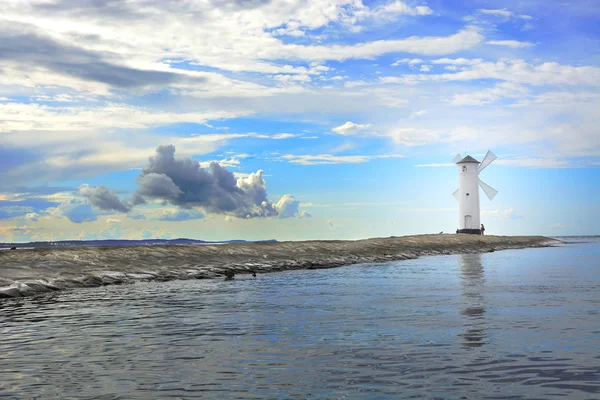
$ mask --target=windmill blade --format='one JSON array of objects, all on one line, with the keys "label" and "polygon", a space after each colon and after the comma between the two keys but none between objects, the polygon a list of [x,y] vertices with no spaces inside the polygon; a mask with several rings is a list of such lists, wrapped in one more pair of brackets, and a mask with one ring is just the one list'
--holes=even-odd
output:
[{"label": "windmill blade", "polygon": [[455,200],[459,201],[459,190],[461,189],[457,189],[453,194],[453,196],[457,199]]},{"label": "windmill blade", "polygon": [[491,200],[495,197],[498,192],[498,191],[494,189],[490,186],[485,183],[479,179],[478,180],[479,184],[489,199]]},{"label": "windmill blade", "polygon": [[460,154],[458,154],[453,158],[452,162],[455,164],[462,160],[462,158]]},{"label": "windmill blade", "polygon": [[482,162],[479,164],[478,171],[479,173],[490,164],[498,157],[490,151],[488,149],[488,151]]}]

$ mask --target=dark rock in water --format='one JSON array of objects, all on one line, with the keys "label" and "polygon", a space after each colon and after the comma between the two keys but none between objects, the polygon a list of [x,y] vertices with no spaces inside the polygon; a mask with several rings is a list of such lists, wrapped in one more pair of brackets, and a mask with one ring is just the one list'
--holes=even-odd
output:
[{"label": "dark rock in water", "polygon": [[17,248],[18,247],[14,246],[9,249],[11,250],[16,250]]},{"label": "dark rock in water", "polygon": [[226,280],[229,280],[234,279],[235,273],[232,271],[225,271],[224,274],[226,278]]}]

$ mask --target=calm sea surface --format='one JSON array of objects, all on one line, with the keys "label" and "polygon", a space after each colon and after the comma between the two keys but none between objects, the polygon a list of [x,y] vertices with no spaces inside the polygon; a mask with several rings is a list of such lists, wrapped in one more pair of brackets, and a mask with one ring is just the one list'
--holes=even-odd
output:
[{"label": "calm sea surface", "polygon": [[0,301],[0,398],[144,398],[385,399],[410,398],[467,399],[547,399],[551,398],[600,399],[600,241],[551,248],[504,251],[479,255],[440,256],[408,261],[362,265],[326,270],[284,272],[224,281],[192,281],[152,282],[59,292],[51,296]]}]

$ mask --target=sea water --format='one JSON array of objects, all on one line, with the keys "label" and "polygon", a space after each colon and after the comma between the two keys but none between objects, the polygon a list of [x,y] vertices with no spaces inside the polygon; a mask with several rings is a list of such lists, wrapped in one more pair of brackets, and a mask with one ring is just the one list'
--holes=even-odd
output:
[{"label": "sea water", "polygon": [[148,399],[155,398],[264,399],[386,399],[409,398],[468,399],[547,399],[551,398],[600,399],[600,243],[597,239],[551,248],[500,251],[495,253],[426,257],[414,260],[349,266],[335,269],[294,271],[239,277],[233,280],[149,282],[56,292],[38,297],[0,300],[0,398],[49,398]]}]

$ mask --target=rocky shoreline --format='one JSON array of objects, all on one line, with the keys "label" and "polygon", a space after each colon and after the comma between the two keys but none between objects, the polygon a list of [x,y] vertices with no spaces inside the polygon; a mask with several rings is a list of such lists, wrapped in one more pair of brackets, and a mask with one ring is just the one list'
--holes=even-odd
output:
[{"label": "rocky shoreline", "polygon": [[441,235],[422,235],[369,239],[353,241],[313,241],[252,243],[217,245],[166,245],[126,247],[84,247],[6,251],[0,252],[0,298],[10,298],[66,289],[128,283],[143,280],[205,279],[218,278],[230,279],[237,274],[257,274],[288,270],[333,268],[352,264],[412,259],[423,256],[464,253],[479,253],[510,249],[553,246],[562,243],[555,239],[539,236],[489,236],[445,234]]}]

